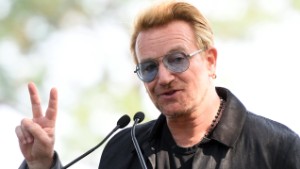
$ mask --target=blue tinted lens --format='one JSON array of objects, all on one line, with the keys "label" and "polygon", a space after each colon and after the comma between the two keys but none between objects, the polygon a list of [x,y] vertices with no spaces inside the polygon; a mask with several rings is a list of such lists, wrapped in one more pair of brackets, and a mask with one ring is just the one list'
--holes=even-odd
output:
[{"label": "blue tinted lens", "polygon": [[141,63],[138,65],[138,69],[137,72],[141,80],[145,82],[149,82],[153,80],[155,77],[158,71],[158,66],[156,62],[154,61],[149,61]]},{"label": "blue tinted lens", "polygon": [[189,60],[187,56],[187,55],[182,52],[175,52],[167,55],[163,58],[163,62],[166,67],[170,70],[174,72],[179,73],[183,72],[187,70],[189,66]]}]

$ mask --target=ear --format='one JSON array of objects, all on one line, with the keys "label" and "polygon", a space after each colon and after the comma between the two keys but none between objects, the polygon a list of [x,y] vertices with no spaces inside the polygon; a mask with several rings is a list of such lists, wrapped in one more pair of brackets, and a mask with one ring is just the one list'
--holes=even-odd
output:
[{"label": "ear", "polygon": [[217,56],[217,52],[216,48],[212,47],[210,49],[209,47],[206,51],[207,69],[208,67],[209,76],[213,78],[214,80],[216,77],[216,70]]}]

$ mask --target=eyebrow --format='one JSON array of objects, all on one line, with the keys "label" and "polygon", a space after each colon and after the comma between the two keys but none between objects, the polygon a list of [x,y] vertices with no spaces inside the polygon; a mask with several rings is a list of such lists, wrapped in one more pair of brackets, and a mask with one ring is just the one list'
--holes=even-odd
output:
[{"label": "eyebrow", "polygon": [[165,54],[164,56],[174,52],[178,52],[178,51],[186,53],[185,52],[185,48],[184,48],[180,46],[176,46],[174,47]]}]

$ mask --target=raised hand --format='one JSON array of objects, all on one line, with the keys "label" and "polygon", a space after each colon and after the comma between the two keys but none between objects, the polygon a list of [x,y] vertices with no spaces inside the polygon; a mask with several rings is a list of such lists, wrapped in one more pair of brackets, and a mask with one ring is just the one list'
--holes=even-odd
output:
[{"label": "raised hand", "polygon": [[38,168],[43,169],[50,168],[53,160],[54,153],[55,131],[55,125],[57,113],[57,99],[58,101],[57,90],[53,87],[50,92],[50,96],[48,106],[44,116],[44,114],[42,110],[41,103],[37,88],[33,83],[29,83],[28,86],[32,107],[33,119],[26,118],[22,119],[21,124],[17,126],[15,131],[17,136],[19,140],[19,145],[22,153],[30,169],[36,169]]}]

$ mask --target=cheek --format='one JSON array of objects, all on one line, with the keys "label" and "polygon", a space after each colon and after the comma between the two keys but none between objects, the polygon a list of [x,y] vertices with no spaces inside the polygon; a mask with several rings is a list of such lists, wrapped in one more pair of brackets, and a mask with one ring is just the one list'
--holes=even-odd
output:
[{"label": "cheek", "polygon": [[188,79],[189,79],[188,84],[189,88],[194,90],[194,93],[201,92],[198,90],[202,90],[206,86],[209,81],[210,80],[208,71],[207,70],[204,66],[206,66],[203,64],[196,64],[191,67],[190,73]]},{"label": "cheek", "polygon": [[191,63],[190,68],[191,69],[193,78],[197,79],[201,81],[205,81],[206,78],[209,77],[209,71],[210,73],[209,67],[205,59],[202,58],[204,57],[197,57],[199,58],[195,58],[194,62]]},{"label": "cheek", "polygon": [[151,83],[144,83],[144,86],[148,94],[153,101],[154,95],[154,85]]}]

